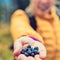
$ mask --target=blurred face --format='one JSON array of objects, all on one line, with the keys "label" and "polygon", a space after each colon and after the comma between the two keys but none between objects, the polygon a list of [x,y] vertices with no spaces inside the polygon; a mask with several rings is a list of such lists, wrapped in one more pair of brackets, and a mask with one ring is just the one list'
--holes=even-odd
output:
[{"label": "blurred face", "polygon": [[34,8],[33,7],[34,11],[38,12],[36,13],[43,12],[41,13],[46,12],[49,10],[52,5],[54,5],[55,1],[56,0],[32,0],[32,1]]}]

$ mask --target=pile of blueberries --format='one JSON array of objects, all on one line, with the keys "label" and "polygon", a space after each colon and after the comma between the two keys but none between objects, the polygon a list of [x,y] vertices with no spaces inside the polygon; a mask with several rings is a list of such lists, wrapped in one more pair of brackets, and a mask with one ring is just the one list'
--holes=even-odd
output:
[{"label": "pile of blueberries", "polygon": [[37,54],[39,54],[39,50],[38,47],[36,47],[32,48],[31,45],[27,45],[29,46],[27,48],[23,48],[21,52],[21,54],[23,54],[28,57],[28,56],[32,56],[33,57]]}]

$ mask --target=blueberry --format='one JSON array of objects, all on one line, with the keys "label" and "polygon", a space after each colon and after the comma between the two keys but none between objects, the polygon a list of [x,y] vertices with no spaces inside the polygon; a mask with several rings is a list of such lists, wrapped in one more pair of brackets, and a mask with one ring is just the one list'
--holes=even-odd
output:
[{"label": "blueberry", "polygon": [[34,50],[34,53],[35,55],[40,53],[39,52],[38,50]]},{"label": "blueberry", "polygon": [[21,50],[25,52],[29,49],[25,48],[23,49]]},{"label": "blueberry", "polygon": [[31,55],[33,58],[35,54],[33,53],[31,53]]},{"label": "blueberry", "polygon": [[39,54],[39,51],[37,51],[36,54]]},{"label": "blueberry", "polygon": [[38,47],[35,47],[34,50],[38,50]]},{"label": "blueberry", "polygon": [[22,49],[21,54],[24,54],[26,51],[27,53],[27,50],[29,49],[26,48]]},{"label": "blueberry", "polygon": [[31,53],[34,53],[34,49],[30,50],[33,52]]},{"label": "blueberry", "polygon": [[27,48],[31,48],[31,44],[30,46],[29,44]]},{"label": "blueberry", "polygon": [[22,54],[26,53],[22,50],[21,53]]},{"label": "blueberry", "polygon": [[30,55],[26,52],[23,54],[28,57]]},{"label": "blueberry", "polygon": [[29,48],[27,49],[33,51],[35,49],[31,48]]},{"label": "blueberry", "polygon": [[27,52],[30,56],[32,52],[29,48]]}]

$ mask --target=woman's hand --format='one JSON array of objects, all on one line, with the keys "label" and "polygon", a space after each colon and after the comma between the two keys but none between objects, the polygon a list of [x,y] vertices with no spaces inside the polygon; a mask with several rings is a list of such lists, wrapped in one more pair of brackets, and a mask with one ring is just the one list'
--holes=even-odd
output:
[{"label": "woman's hand", "polygon": [[[33,40],[33,39],[26,36],[25,36],[23,37],[22,37],[19,39],[15,41],[14,46],[14,53],[13,53],[15,58],[17,59],[15,60],[41,60],[45,58],[46,56],[46,50],[43,44],[37,41]],[[30,56],[28,57],[23,54],[21,54],[22,49],[28,46],[29,45],[31,45],[33,47],[38,47],[39,49],[39,53],[40,51],[39,55],[36,55],[33,57]]]}]

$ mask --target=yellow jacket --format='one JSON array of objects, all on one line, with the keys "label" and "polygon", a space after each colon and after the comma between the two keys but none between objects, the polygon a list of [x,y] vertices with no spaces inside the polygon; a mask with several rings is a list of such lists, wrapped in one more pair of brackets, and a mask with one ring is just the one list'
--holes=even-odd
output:
[{"label": "yellow jacket", "polygon": [[35,16],[36,21],[37,25],[37,30],[35,31],[30,25],[29,19],[25,12],[22,10],[18,10],[12,15],[11,20],[11,31],[14,41],[22,36],[31,36],[36,37],[46,46],[47,52],[47,56],[45,60],[60,60],[60,29],[59,18],[56,14],[55,8],[52,8],[51,10],[51,14],[46,14],[43,16],[37,17],[39,16]]}]

